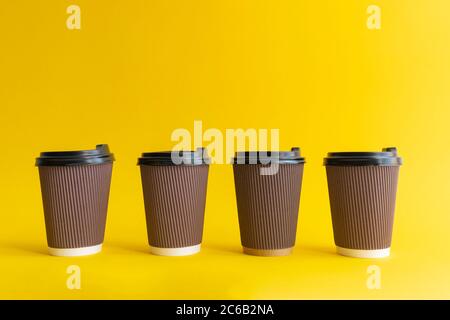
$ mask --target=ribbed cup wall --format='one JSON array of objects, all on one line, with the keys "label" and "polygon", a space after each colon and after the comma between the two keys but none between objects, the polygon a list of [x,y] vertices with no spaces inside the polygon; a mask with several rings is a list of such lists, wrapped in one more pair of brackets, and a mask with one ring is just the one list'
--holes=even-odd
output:
[{"label": "ribbed cup wall", "polygon": [[200,244],[202,240],[208,173],[209,168],[208,165],[183,165],[177,166],[173,165],[169,166],[155,165],[141,165],[141,174],[145,206],[149,246],[164,248],[178,248],[192,246]]},{"label": "ribbed cup wall", "polygon": [[304,164],[280,164],[278,173],[273,175],[260,175],[262,165],[252,164],[233,164],[241,240],[242,245],[247,248],[269,250],[292,248],[295,244],[300,196]]},{"label": "ribbed cup wall", "polygon": [[97,245],[103,242],[104,236],[111,179],[112,169],[112,163],[94,165],[60,166],[43,166],[39,168],[48,246],[52,248],[77,248]]},{"label": "ribbed cup wall", "polygon": [[327,166],[326,168],[335,244],[344,248],[369,250],[389,248],[391,244],[399,166]]}]

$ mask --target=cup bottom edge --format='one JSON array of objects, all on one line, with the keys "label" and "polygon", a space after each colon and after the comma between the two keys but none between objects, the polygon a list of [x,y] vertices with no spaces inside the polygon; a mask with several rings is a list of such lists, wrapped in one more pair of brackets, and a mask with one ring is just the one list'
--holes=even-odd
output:
[{"label": "cup bottom edge", "polygon": [[290,255],[293,251],[293,247],[286,248],[280,249],[257,249],[245,247],[243,247],[243,252],[248,255],[261,256],[267,257],[286,256]]},{"label": "cup bottom edge", "polygon": [[66,257],[84,256],[91,255],[98,253],[102,250],[102,244],[91,246],[86,247],[74,248],[56,248],[48,247],[49,254],[53,256]]},{"label": "cup bottom edge", "polygon": [[175,248],[164,248],[160,247],[150,246],[150,252],[155,255],[164,256],[183,256],[192,255],[197,253],[200,252],[201,246],[201,244],[200,244],[192,246]]},{"label": "cup bottom edge", "polygon": [[384,258],[389,256],[390,254],[390,247],[382,249],[365,250],[363,249],[353,249],[336,246],[336,252],[341,255],[350,257],[359,258]]}]

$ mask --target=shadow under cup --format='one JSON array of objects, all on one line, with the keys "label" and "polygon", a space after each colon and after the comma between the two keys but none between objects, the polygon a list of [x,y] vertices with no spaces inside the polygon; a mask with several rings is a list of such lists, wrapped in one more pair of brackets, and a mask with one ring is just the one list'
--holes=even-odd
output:
[{"label": "shadow under cup", "polygon": [[49,254],[57,256],[79,256],[92,254],[100,252],[104,238],[112,169],[114,158],[107,145],[98,145],[95,150],[51,152],[42,152],[40,157],[35,160],[39,170]]},{"label": "shadow under cup", "polygon": [[[244,253],[259,256],[285,256],[291,253],[295,244],[301,188],[304,164],[304,158],[300,156],[300,148],[292,148],[292,151],[278,152],[237,152],[233,160],[233,166],[238,212],[241,241]],[[270,170],[271,165],[274,170]]]},{"label": "shadow under cup", "polygon": [[171,256],[181,256],[199,253],[202,240],[209,165],[209,158],[203,155],[204,149],[200,148],[196,151],[160,152],[143,153],[137,162],[140,167],[145,207],[148,237],[151,253],[158,255]]},{"label": "shadow under cup", "polygon": [[381,152],[330,152],[324,162],[326,168],[334,237],[338,253],[346,256],[364,258],[379,258],[389,256],[391,244],[399,167],[402,163],[401,158],[397,157],[396,148],[386,148]]}]

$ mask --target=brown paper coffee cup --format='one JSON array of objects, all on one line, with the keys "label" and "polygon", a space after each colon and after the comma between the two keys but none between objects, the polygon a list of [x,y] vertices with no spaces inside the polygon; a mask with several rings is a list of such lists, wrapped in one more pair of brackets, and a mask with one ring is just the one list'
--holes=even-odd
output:
[{"label": "brown paper coffee cup", "polygon": [[139,160],[145,206],[148,237],[148,241],[153,255],[178,256],[194,254],[200,251],[202,239],[209,167],[208,163],[209,159],[203,156],[203,148],[194,152],[190,151],[179,152],[182,161],[178,163],[172,159],[172,152],[162,152],[144,153]]},{"label": "brown paper coffee cup", "polygon": [[[291,253],[295,244],[302,179],[304,163],[304,158],[300,157],[300,152],[298,148],[294,148],[289,152],[270,152],[263,155],[259,152],[238,152],[233,160],[233,166],[238,213],[241,241],[244,253],[252,255],[265,256],[283,256]],[[272,174],[262,174],[262,169],[267,167],[275,163],[277,170]],[[271,164],[266,163],[270,157]]]},{"label": "brown paper coffee cup", "polygon": [[58,152],[42,152],[36,163],[39,169],[48,246],[50,254],[58,256],[77,256],[93,254],[101,251],[104,236],[112,169],[113,156],[106,145],[100,145],[94,150]]},{"label": "brown paper coffee cup", "polygon": [[339,254],[355,257],[366,258],[377,258],[389,256],[391,244],[399,167],[402,161],[397,156],[395,148],[387,148],[382,152],[357,152],[329,153],[325,161],[335,243]]}]

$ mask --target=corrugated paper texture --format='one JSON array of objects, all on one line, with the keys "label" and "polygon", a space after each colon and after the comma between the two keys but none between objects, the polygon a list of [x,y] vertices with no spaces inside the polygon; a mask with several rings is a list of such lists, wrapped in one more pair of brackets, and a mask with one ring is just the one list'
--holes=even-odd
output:
[{"label": "corrugated paper texture", "polygon": [[243,247],[258,249],[280,249],[293,247],[295,243],[303,170],[304,164],[280,164],[278,173],[274,175],[260,175],[261,165],[256,165],[233,164],[241,240]]},{"label": "corrugated paper texture", "polygon": [[391,244],[399,166],[327,166],[326,168],[335,243],[340,247],[354,249],[364,249],[371,250],[388,248]]},{"label": "corrugated paper texture", "polygon": [[169,248],[177,248],[197,245],[202,242],[203,227],[209,165],[197,165],[193,166],[185,165],[175,166],[141,165],[141,175],[143,188],[149,244],[154,247]]},{"label": "corrugated paper texture", "polygon": [[103,242],[104,236],[111,179],[112,171],[112,163],[106,163],[97,165],[63,166],[43,166],[39,167],[42,194],[45,218],[48,246],[54,248],[76,248],[97,245]]}]

